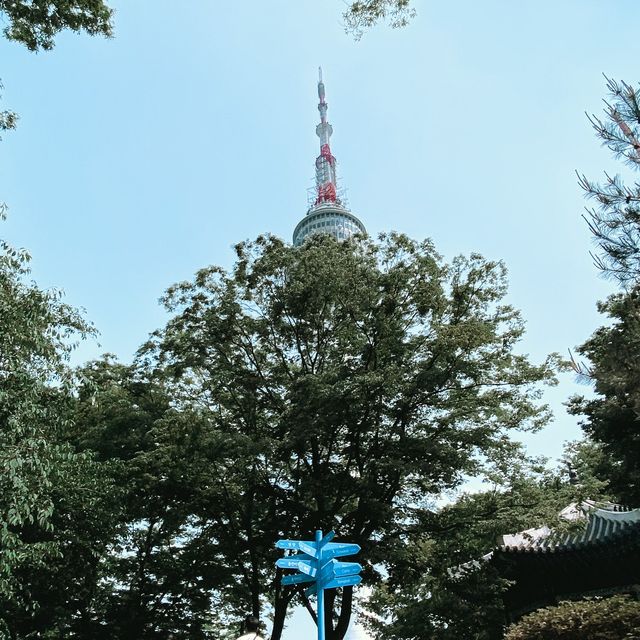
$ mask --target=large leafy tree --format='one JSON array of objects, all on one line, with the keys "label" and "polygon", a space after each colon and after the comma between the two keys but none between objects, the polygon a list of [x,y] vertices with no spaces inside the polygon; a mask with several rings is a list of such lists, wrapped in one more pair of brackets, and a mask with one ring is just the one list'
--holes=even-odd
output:
[{"label": "large leafy tree", "polygon": [[155,638],[172,632],[177,638],[219,638],[211,629],[232,597],[228,595],[223,603],[221,593],[234,591],[233,579],[219,558],[218,543],[199,527],[195,514],[199,512],[202,493],[215,453],[200,425],[201,419],[197,412],[176,409],[161,381],[147,378],[141,370],[106,359],[88,364],[82,370],[83,384],[79,391],[71,437],[78,449],[91,452],[101,462],[117,462],[117,481],[122,491],[118,516],[121,526],[103,566],[101,577],[90,606],[92,625],[76,626],[79,638],[117,638],[121,640]]},{"label": "large leafy tree", "polygon": [[[73,377],[67,361],[76,340],[92,330],[77,312],[62,301],[59,292],[42,290],[28,280],[28,254],[0,240],[0,549],[0,634],[11,631],[13,638],[44,628],[36,620],[54,600],[56,607],[71,616],[78,612],[83,582],[79,574],[95,569],[95,553],[104,544],[106,524],[96,521],[91,511],[100,512],[110,491],[105,475],[88,457],[76,455],[64,441],[72,399]],[[76,581],[62,591],[54,578],[46,584],[46,577],[64,575]],[[83,570],[74,574],[69,563]]]},{"label": "large leafy tree", "polygon": [[[279,639],[288,604],[297,594],[281,585],[279,572],[273,581],[274,541],[280,536],[308,536],[315,528],[335,529],[340,537],[362,544],[368,582],[376,581],[378,563],[444,490],[458,485],[465,474],[477,473],[485,460],[508,450],[508,430],[540,426],[548,414],[536,402],[539,381],[552,381],[551,361],[537,367],[513,350],[524,329],[518,313],[501,300],[507,291],[504,266],[473,256],[444,264],[429,242],[416,243],[403,236],[389,235],[377,243],[367,240],[340,243],[327,236],[317,237],[297,249],[269,236],[237,246],[238,260],[230,273],[214,267],[201,270],[193,281],[170,288],[164,301],[174,317],[144,350],[140,364],[169,384],[176,408],[198,414],[207,444],[198,455],[212,462],[195,484],[200,501],[196,524],[219,544],[220,555],[247,599],[245,605],[257,615],[269,598],[275,615],[272,638]],[[344,637],[353,601],[350,588],[329,597],[341,614],[327,619],[330,639]]]}]

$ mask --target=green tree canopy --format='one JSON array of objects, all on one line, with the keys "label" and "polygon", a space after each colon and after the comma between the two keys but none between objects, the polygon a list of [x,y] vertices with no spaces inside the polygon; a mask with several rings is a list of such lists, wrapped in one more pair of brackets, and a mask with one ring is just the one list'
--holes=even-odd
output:
[{"label": "green tree canopy", "polygon": [[[60,301],[58,293],[42,291],[27,281],[29,255],[0,240],[0,418],[0,464],[2,468],[0,498],[0,519],[5,525],[0,531],[0,544],[6,549],[22,547],[19,533],[14,527],[27,523],[39,523],[45,527],[53,507],[47,493],[50,466],[48,441],[44,436],[60,423],[55,400],[60,396],[52,384],[65,385],[69,374],[64,362],[70,350],[69,339],[78,334],[86,333],[89,329],[75,311]],[[0,593],[8,591],[12,565],[19,560],[20,554],[4,553],[0,557]]]},{"label": "green tree canopy", "polygon": [[[76,455],[64,442],[69,416],[74,378],[67,361],[76,340],[93,331],[76,311],[62,301],[59,292],[42,290],[28,280],[28,254],[0,240],[0,549],[0,637],[10,629],[14,638],[19,627],[25,634],[40,628],[36,620],[53,601],[71,616],[77,611],[85,584],[79,576],[95,569],[96,551],[104,545],[104,538],[94,534],[110,527],[109,520],[102,522],[98,519],[110,489],[107,477],[88,457]],[[58,576],[63,574],[71,579],[68,587],[61,591],[55,580],[46,581],[45,576]],[[72,573],[71,565],[81,569],[80,573]]]},{"label": "green tree canopy", "polygon": [[100,462],[117,461],[117,482],[121,489],[118,535],[112,539],[112,552],[105,557],[99,582],[94,590],[90,606],[95,624],[79,621],[74,630],[79,638],[133,640],[162,637],[170,632],[184,639],[219,638],[220,623],[213,632],[212,625],[226,614],[242,615],[244,608],[228,607],[229,602],[241,601],[246,607],[246,591],[235,597],[235,576],[220,559],[219,544],[199,524],[198,516],[210,473],[210,464],[217,464],[217,456],[200,425],[200,417],[194,412],[176,409],[161,380],[148,378],[137,368],[119,364],[108,357],[81,368],[82,384],[75,409],[71,439],[81,451],[90,451]]},{"label": "green tree canopy", "polygon": [[582,396],[573,397],[569,403],[569,410],[573,415],[584,416],[581,425],[587,435],[601,445],[604,456],[600,458],[599,471],[600,478],[610,481],[611,489],[619,500],[631,506],[640,505],[640,376],[640,291],[637,287],[627,293],[617,294],[599,305],[599,309],[609,317],[610,323],[598,329],[577,351],[590,360],[589,374],[597,395],[593,399]]},{"label": "green tree canopy", "polygon": [[51,49],[54,45],[54,38],[61,31],[67,29],[78,32],[83,30],[91,35],[103,35],[109,37],[112,33],[112,20],[113,10],[102,0],[0,0],[0,16],[4,16],[8,23],[4,30],[5,37],[25,45],[32,51]]}]

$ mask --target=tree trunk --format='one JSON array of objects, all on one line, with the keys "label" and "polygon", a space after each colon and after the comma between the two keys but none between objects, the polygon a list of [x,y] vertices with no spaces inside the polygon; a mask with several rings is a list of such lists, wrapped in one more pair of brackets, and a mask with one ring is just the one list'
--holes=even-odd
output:
[{"label": "tree trunk", "polygon": [[287,609],[293,594],[284,589],[281,584],[282,570],[278,568],[276,571],[276,575],[274,587],[274,608],[273,627],[270,640],[280,640],[284,627]]},{"label": "tree trunk", "polygon": [[280,640],[284,627],[284,623],[286,619],[286,614],[288,602],[287,598],[282,596],[276,600],[274,609],[273,628],[271,636],[271,640]]},{"label": "tree trunk", "polygon": [[351,619],[353,599],[353,587],[349,586],[342,589],[340,614],[339,615],[334,632],[333,640],[343,640],[347,632]]},{"label": "tree trunk", "polygon": [[325,609],[324,614],[325,624],[326,640],[334,640],[333,613],[336,593],[335,589],[325,590]]}]

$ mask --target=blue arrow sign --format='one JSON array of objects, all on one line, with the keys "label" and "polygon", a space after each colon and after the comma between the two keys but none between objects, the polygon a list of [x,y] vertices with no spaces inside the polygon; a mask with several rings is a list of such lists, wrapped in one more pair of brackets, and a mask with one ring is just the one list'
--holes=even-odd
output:
[{"label": "blue arrow sign", "polygon": [[308,555],[314,558],[318,558],[318,551],[316,547],[315,543],[307,543],[302,540],[299,544],[299,550]]},{"label": "blue arrow sign", "polygon": [[360,546],[356,544],[342,543],[329,543],[323,548],[322,553],[323,560],[336,557],[354,555],[360,551]]},{"label": "blue arrow sign", "polygon": [[282,549],[296,550],[300,550],[300,544],[305,544],[311,546],[315,549],[316,542],[312,541],[302,541],[282,539],[276,542],[276,547]]},{"label": "blue arrow sign", "polygon": [[351,562],[336,562],[333,572],[336,576],[341,576],[359,574],[363,567],[359,563]]},{"label": "blue arrow sign", "polygon": [[294,574],[282,577],[282,585],[292,585],[311,582],[315,582],[315,577],[309,575],[301,574]]},{"label": "blue arrow sign", "polygon": [[[297,569],[300,562],[304,561],[303,559],[296,556],[288,556],[290,557],[281,558],[276,561],[276,566],[283,568],[292,568]],[[314,562],[311,558],[306,562],[312,563]]]},{"label": "blue arrow sign", "polygon": [[360,573],[362,567],[359,563],[347,562],[339,562],[335,560],[330,560],[317,572],[316,577],[318,582],[326,583],[327,582],[338,576],[354,575]]},{"label": "blue arrow sign", "polygon": [[361,549],[359,545],[347,543],[333,543],[329,542],[335,534],[331,532],[318,543],[310,541],[282,540],[277,541],[276,547],[281,549],[296,550],[302,551],[313,557],[317,557],[318,544],[319,544],[322,551],[323,557],[328,558],[351,555],[356,555]]},{"label": "blue arrow sign", "polygon": [[298,570],[302,573],[306,574],[310,576],[315,577],[317,573],[317,569],[315,567],[305,563],[306,562],[300,562],[299,565]]},{"label": "blue arrow sign", "polygon": [[349,575],[345,576],[337,577],[326,585],[325,584],[325,589],[337,588],[340,587],[353,586],[359,584],[362,580],[361,576],[357,575]]},{"label": "blue arrow sign", "polygon": [[297,556],[291,556],[293,557],[281,558],[276,561],[276,566],[283,568],[289,568],[298,570],[311,575],[310,571],[313,571],[313,575],[315,575],[316,570],[314,561],[310,559],[309,560],[301,558]]},{"label": "blue arrow sign", "polygon": [[334,576],[330,579],[326,581],[317,581],[305,590],[305,595],[309,597],[318,593],[318,589],[328,589],[358,585],[362,579],[360,575],[347,575],[345,576]]}]

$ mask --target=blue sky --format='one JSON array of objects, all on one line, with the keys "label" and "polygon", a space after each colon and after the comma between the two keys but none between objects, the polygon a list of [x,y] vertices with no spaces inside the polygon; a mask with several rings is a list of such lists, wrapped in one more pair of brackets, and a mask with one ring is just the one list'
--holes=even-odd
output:
[{"label": "blue sky", "polygon": [[[637,35],[640,8],[635,0],[415,1],[419,16],[403,31],[378,26],[356,43],[341,26],[342,0],[280,0],[249,2],[117,0],[114,39],[104,40],[64,33],[53,51],[35,55],[16,44],[0,40],[0,76],[5,86],[3,105],[20,113],[19,130],[6,135],[0,149],[0,194],[10,207],[10,220],[2,225],[2,236],[33,253],[33,275],[41,285],[64,288],[68,302],[84,308],[101,333],[100,341],[82,346],[77,359],[88,359],[108,350],[127,362],[149,333],[166,319],[157,301],[166,287],[210,263],[231,266],[233,244],[267,231],[288,239],[305,209],[317,148],[316,67],[323,65],[335,155],[351,207],[372,234],[395,229],[416,238],[431,237],[445,258],[474,251],[505,261],[510,273],[510,302],[522,310],[528,329],[521,348],[538,361],[551,351],[565,352],[583,341],[602,321],[594,307],[613,287],[600,279],[590,260],[591,239],[581,216],[584,204],[574,173],[576,169],[592,177],[622,170],[595,139],[583,111],[600,112],[605,89],[602,72],[635,84],[640,45]],[[558,457],[563,442],[579,435],[574,418],[565,415],[562,403],[571,393],[585,391],[568,375],[548,394],[556,419],[543,433],[526,438],[532,452]]]}]

